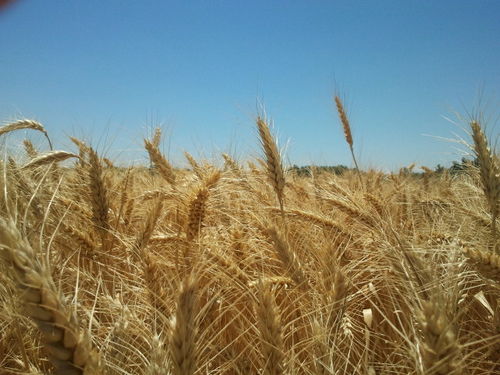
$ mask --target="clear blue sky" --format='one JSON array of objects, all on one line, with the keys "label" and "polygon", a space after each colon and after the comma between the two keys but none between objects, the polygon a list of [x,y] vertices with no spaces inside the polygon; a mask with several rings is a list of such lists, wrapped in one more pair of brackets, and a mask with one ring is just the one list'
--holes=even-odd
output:
[{"label": "clear blue sky", "polygon": [[[493,116],[498,114],[500,79],[500,0],[466,0],[280,1],[139,1],[97,0],[74,1],[20,0],[0,12],[0,121],[22,116],[37,119],[45,125],[60,148],[70,148],[66,135],[86,136],[110,156],[119,159],[147,160],[140,140],[153,125],[162,124],[167,131],[165,150],[178,166],[183,166],[182,151],[186,150],[197,156],[209,157],[220,152],[228,152],[244,160],[259,153],[258,142],[253,120],[257,114],[257,99],[263,103],[269,116],[273,118],[281,144],[288,144],[286,156],[291,164],[351,164],[332,100],[333,94],[338,90],[346,100],[353,128],[355,147],[363,167],[397,168],[415,162],[426,165],[445,164],[460,158],[453,144],[423,134],[452,138],[459,129],[441,117],[472,109],[481,90],[492,105]],[[498,125],[489,123],[489,136],[498,136]]]}]

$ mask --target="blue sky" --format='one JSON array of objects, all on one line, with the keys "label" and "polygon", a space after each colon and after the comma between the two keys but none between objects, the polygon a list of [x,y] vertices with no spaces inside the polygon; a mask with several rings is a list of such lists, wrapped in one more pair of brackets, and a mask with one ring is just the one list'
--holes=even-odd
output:
[{"label": "blue sky", "polygon": [[498,127],[494,121],[499,102],[500,74],[500,0],[475,0],[283,1],[139,1],[97,0],[75,1],[20,0],[0,12],[0,122],[21,116],[37,119],[45,125],[59,148],[71,148],[67,134],[87,138],[102,151],[116,160],[146,161],[141,139],[155,125],[163,125],[166,136],[164,150],[178,166],[185,165],[181,152],[186,150],[198,157],[212,158],[222,152],[229,152],[242,161],[259,154],[254,122],[260,101],[273,121],[281,144],[287,145],[286,157],[290,164],[352,164],[331,99],[337,91],[344,98],[352,124],[355,150],[364,168],[394,169],[415,162],[419,165],[447,164],[461,157],[452,144],[434,137],[454,138],[454,133],[464,134],[441,116],[452,117],[454,111],[463,113],[477,105],[479,93],[490,105],[484,109],[494,118],[488,125],[488,135],[498,138]]}]

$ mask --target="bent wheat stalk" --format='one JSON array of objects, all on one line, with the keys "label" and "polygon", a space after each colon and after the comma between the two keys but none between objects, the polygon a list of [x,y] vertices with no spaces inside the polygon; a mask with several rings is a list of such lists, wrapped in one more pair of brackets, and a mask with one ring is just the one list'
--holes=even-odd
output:
[{"label": "bent wheat stalk", "polygon": [[39,131],[43,133],[49,144],[50,149],[53,149],[51,141],[46,130],[41,123],[33,120],[26,119],[22,119],[6,125],[0,128],[0,136],[9,132],[17,130],[26,129],[30,129]]}]

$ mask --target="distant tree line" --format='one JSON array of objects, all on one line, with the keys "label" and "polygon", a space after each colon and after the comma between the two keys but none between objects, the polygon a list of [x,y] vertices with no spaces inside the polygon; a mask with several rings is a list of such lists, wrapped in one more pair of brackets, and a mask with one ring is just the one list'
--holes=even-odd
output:
[{"label": "distant tree line", "polygon": [[[325,173],[331,173],[337,175],[341,175],[351,169],[344,165],[324,166],[300,166],[294,165],[287,170],[299,176],[309,177],[316,173],[318,174]],[[441,174],[446,172],[452,175],[460,174],[467,171],[468,168],[472,167],[479,167],[478,159],[471,160],[466,158],[462,158],[461,161],[453,161],[451,166],[447,168],[439,164],[432,171],[437,174]],[[403,167],[401,170],[404,174],[417,176],[423,174],[423,172]]]},{"label": "distant tree line", "polygon": [[459,161],[453,161],[451,166],[448,168],[443,167],[439,163],[436,167],[434,171],[436,173],[443,173],[446,171],[451,174],[453,175],[458,174],[465,172],[471,167],[479,167],[479,163],[477,158],[471,160],[464,157]]},{"label": "distant tree line", "polygon": [[300,176],[310,177],[313,173],[331,173],[336,175],[340,175],[349,170],[348,166],[343,165],[327,166],[300,166],[294,165],[288,170],[291,172],[296,174]]}]

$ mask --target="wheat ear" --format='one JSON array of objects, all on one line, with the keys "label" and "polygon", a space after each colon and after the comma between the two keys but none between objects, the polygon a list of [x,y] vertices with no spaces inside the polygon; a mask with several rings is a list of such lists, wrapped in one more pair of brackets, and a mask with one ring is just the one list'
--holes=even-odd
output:
[{"label": "wheat ear", "polygon": [[160,151],[159,148],[159,142],[161,134],[160,129],[156,128],[152,141],[144,139],[144,144],[149,156],[152,163],[159,172],[162,177],[171,185],[175,185],[175,175],[173,167],[171,165]]},{"label": "wheat ear", "polygon": [[78,162],[79,167],[84,167],[85,163],[85,159],[88,154],[89,154],[90,148],[86,143],[82,141],[75,137],[70,137],[70,140],[78,147],[79,151],[79,159],[80,157],[79,164]]},{"label": "wheat ear", "polygon": [[206,177],[202,186],[198,189],[196,193],[189,203],[188,220],[186,230],[186,237],[189,242],[199,235],[205,215],[206,209],[206,204],[209,196],[210,190],[214,188],[221,176],[220,171],[217,170]]},{"label": "wheat ear", "polygon": [[197,354],[195,337],[197,333],[196,321],[197,305],[196,290],[197,292],[197,282],[193,276],[190,276],[183,281],[177,303],[175,315],[175,320],[173,321],[170,342],[170,350],[172,366],[172,373],[175,375],[193,375],[197,368]]},{"label": "wheat ear", "polygon": [[268,125],[266,121],[259,116],[257,119],[257,125],[263,150],[265,154],[268,177],[275,191],[283,217],[284,215],[284,199],[285,177],[277,144],[272,136]]},{"label": "wheat ear", "polygon": [[188,162],[191,166],[193,170],[193,171],[199,179],[202,179],[203,177],[203,170],[194,158],[189,152],[185,151],[184,154]]},{"label": "wheat ear", "polygon": [[261,281],[259,286],[258,303],[256,308],[257,322],[260,334],[262,349],[262,353],[264,361],[263,368],[263,374],[268,375],[280,375],[284,373],[283,335],[280,315],[273,294],[269,285]]},{"label": "wheat ear", "polygon": [[[311,212],[297,209],[289,209],[285,211],[285,215],[289,217],[301,219],[305,222],[321,227],[326,229],[333,230],[340,232],[344,232],[344,230],[339,223],[332,220],[319,215],[317,215]],[[269,209],[273,212],[278,212],[279,209],[276,207],[272,207]]]},{"label": "wheat ear", "polygon": [[166,355],[165,348],[164,350],[165,345],[163,341],[159,335],[154,335],[151,340],[151,349],[149,363],[144,375],[167,375],[166,366],[167,360]]},{"label": "wheat ear", "polygon": [[46,130],[41,123],[33,120],[26,119],[22,119],[6,125],[0,127],[0,136],[9,132],[17,130],[26,129],[30,129],[39,131],[43,133],[49,144],[50,149],[53,149],[51,141]]},{"label": "wheat ear", "polygon": [[36,217],[43,217],[40,200],[38,196],[34,193],[34,189],[31,185],[30,180],[26,178],[27,176],[26,174],[22,174],[16,164],[14,159],[9,156],[8,159],[8,165],[14,179],[15,184],[19,190],[21,192],[30,197],[31,205],[30,205],[33,209]]},{"label": "wheat ear", "polygon": [[332,356],[331,354],[332,348],[328,343],[328,339],[325,334],[325,329],[322,325],[318,320],[313,320],[312,325],[313,338],[314,346],[314,354],[315,358],[314,365],[315,373],[318,375],[330,375],[336,373],[333,368],[332,363]]},{"label": "wheat ear", "polygon": [[140,259],[145,255],[144,251],[152,235],[162,211],[163,206],[160,200],[153,201],[153,206],[146,219],[142,229],[140,233],[136,239],[133,249],[138,259]]},{"label": "wheat ear", "polygon": [[324,198],[325,201],[331,204],[349,217],[366,226],[369,227],[375,228],[377,223],[373,218],[373,217],[368,215],[364,213],[358,208],[353,205],[350,205],[346,202],[342,201],[338,199],[330,198]]},{"label": "wheat ear", "polygon": [[474,143],[474,150],[480,166],[480,174],[483,191],[487,200],[491,215],[491,229],[493,246],[500,255],[500,248],[497,248],[496,239],[497,235],[496,222],[500,212],[500,165],[498,164],[498,160],[493,154],[488,144],[488,141],[478,121],[471,121],[472,136]]},{"label": "wheat ear", "polygon": [[186,230],[186,237],[188,241],[190,241],[197,237],[199,233],[202,226],[205,213],[205,209],[206,203],[208,199],[209,193],[207,188],[203,186],[197,192],[192,200],[190,201],[189,206],[188,220]]},{"label": "wheat ear", "polygon": [[102,239],[103,247],[106,241],[107,233],[109,227],[108,215],[109,207],[109,202],[108,193],[104,179],[101,162],[97,154],[90,146],[88,150],[89,160],[88,172],[89,180],[89,190],[92,209],[92,219]]},{"label": "wheat ear", "polygon": [[422,308],[420,314],[420,321],[422,328],[424,339],[424,343],[422,347],[422,357],[425,373],[445,375],[457,375],[461,373],[461,367],[459,361],[460,352],[456,336],[443,308],[436,299],[422,301]]},{"label": "wheat ear", "polygon": [[383,217],[385,210],[384,204],[379,197],[376,196],[370,193],[365,193],[364,196],[365,200],[374,208],[377,214],[381,217]]},{"label": "wheat ear", "polygon": [[238,280],[240,282],[240,286],[246,287],[249,283],[249,276],[228,256],[220,253],[216,251],[207,251],[203,254],[210,263],[219,265],[220,269],[234,280]]},{"label": "wheat ear", "polygon": [[68,225],[63,222],[61,228],[66,233],[68,238],[61,238],[61,242],[63,246],[67,247],[71,247],[74,252],[74,249],[72,245],[77,245],[74,247],[78,248],[83,255],[92,258],[95,254],[95,250],[97,247],[92,238],[85,232],[80,230],[74,226]]},{"label": "wheat ear", "polygon": [[38,152],[31,141],[29,139],[25,139],[24,141],[23,139],[23,143],[26,153],[31,159],[35,158],[38,154]]},{"label": "wheat ear", "polygon": [[343,315],[343,311],[345,307],[345,303],[348,293],[349,285],[344,272],[342,270],[333,260],[331,254],[327,254],[323,261],[322,283],[324,288],[324,301],[327,308],[327,316],[326,323],[330,333],[328,336],[333,343],[333,338],[332,336],[335,325]]},{"label": "wheat ear", "polygon": [[160,200],[153,201],[153,206],[148,215],[142,230],[140,234],[137,238],[133,249],[135,257],[142,265],[149,296],[152,306],[163,316],[169,316],[169,309],[167,301],[167,296],[161,282],[161,277],[162,269],[158,261],[157,257],[150,253],[145,251],[146,247],[150,240],[159,218],[160,218],[163,206]]},{"label": "wheat ear", "polygon": [[494,253],[490,251],[470,249],[469,247],[464,250],[469,259],[476,263],[477,269],[482,273],[493,278],[500,282],[500,255]]},{"label": "wheat ear", "polygon": [[290,275],[290,276],[298,286],[305,286],[307,283],[307,279],[302,269],[302,267],[296,255],[289,245],[283,234],[279,232],[276,228],[272,227],[267,230],[267,234],[272,241],[274,246],[274,249],[277,255],[283,266]]},{"label": "wheat ear", "polygon": [[432,176],[434,172],[433,171],[433,170],[425,166],[421,166],[420,168],[424,171],[423,176],[424,185],[424,189],[427,191],[429,191],[429,182],[430,176]]},{"label": "wheat ear", "polygon": [[339,96],[335,96],[334,100],[336,105],[340,120],[343,128],[346,141],[349,146],[351,153],[360,181],[361,183],[361,176],[357,161],[354,154],[353,145],[353,141],[350,123],[348,119],[347,115],[341,100],[340,100]]},{"label": "wheat ear", "polygon": [[7,254],[7,258],[12,264],[13,275],[18,283],[25,309],[25,313],[36,323],[41,333],[44,346],[48,353],[49,358],[55,369],[55,374],[67,375],[96,374],[97,358],[92,349],[91,343],[87,336],[82,334],[75,314],[69,308],[64,298],[57,289],[47,265],[42,262],[27,241],[20,233],[12,222],[0,218],[0,245]]},{"label": "wheat ear", "polygon": [[238,164],[231,156],[226,153],[222,153],[222,156],[224,160],[225,166],[227,168],[231,170],[237,177],[241,177],[242,176],[241,169]]},{"label": "wheat ear", "polygon": [[79,158],[79,156],[75,154],[69,152],[63,151],[51,151],[51,152],[40,154],[32,159],[27,163],[23,165],[21,169],[27,169],[37,167],[41,165],[45,165],[47,164],[54,163],[66,160],[66,159],[74,157],[75,158]]}]

